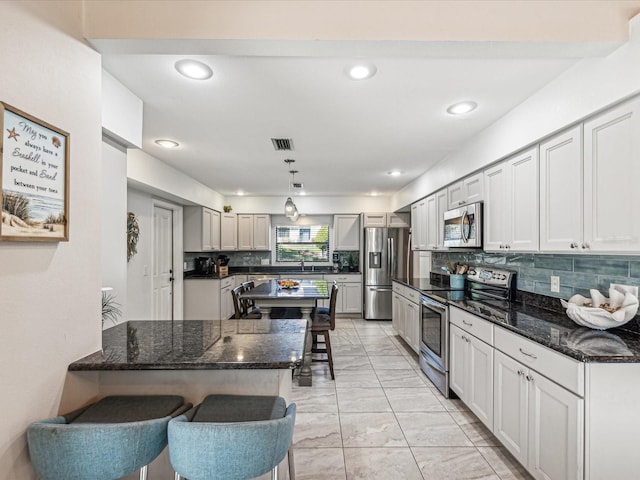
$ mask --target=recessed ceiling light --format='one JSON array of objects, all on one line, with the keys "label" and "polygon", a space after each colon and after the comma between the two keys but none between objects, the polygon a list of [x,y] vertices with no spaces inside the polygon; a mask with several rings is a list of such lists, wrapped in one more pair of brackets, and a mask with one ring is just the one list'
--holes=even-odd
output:
[{"label": "recessed ceiling light", "polygon": [[402,175],[402,172],[398,170],[394,170],[387,172],[388,175],[393,176],[398,176]]},{"label": "recessed ceiling light", "polygon": [[351,79],[355,80],[359,80],[368,79],[374,76],[377,72],[377,68],[372,64],[357,64],[352,66],[348,70],[348,74]]},{"label": "recessed ceiling light", "polygon": [[306,192],[304,191],[300,191],[299,194],[301,196],[305,196],[306,194]]},{"label": "recessed ceiling light", "polygon": [[378,194],[378,192],[374,191],[373,191],[369,194],[372,196],[377,196]]},{"label": "recessed ceiling light", "polygon": [[165,139],[159,139],[154,142],[158,145],[168,149],[175,148],[179,147],[179,143],[171,140]]},{"label": "recessed ceiling light", "polygon": [[237,192],[237,196],[243,196],[244,194],[245,193],[241,190],[238,190]]},{"label": "recessed ceiling light", "polygon": [[477,103],[472,101],[464,101],[452,105],[447,108],[448,113],[453,115],[457,115],[469,113],[477,108]]},{"label": "recessed ceiling light", "polygon": [[207,65],[199,61],[190,59],[185,59],[175,62],[175,68],[179,73],[188,78],[198,80],[205,80],[212,77],[213,73],[212,69]]}]

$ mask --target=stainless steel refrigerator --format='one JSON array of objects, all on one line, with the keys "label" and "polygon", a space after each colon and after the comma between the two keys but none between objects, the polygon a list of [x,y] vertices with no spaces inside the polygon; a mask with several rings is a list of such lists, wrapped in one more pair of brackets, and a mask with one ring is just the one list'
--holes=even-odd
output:
[{"label": "stainless steel refrigerator", "polygon": [[364,228],[364,234],[364,318],[370,320],[392,319],[392,278],[405,279],[411,275],[412,266],[409,228]]}]

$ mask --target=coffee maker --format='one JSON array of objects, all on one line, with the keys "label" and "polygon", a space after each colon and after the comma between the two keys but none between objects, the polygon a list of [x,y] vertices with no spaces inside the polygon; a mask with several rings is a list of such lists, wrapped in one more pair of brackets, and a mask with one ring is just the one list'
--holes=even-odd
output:
[{"label": "coffee maker", "polygon": [[333,272],[336,273],[340,271],[340,254],[336,252],[335,251],[332,255],[333,267]]},{"label": "coffee maker", "polygon": [[197,257],[195,261],[195,268],[198,274],[203,275],[210,275],[215,273],[215,268],[213,260],[209,257]]}]

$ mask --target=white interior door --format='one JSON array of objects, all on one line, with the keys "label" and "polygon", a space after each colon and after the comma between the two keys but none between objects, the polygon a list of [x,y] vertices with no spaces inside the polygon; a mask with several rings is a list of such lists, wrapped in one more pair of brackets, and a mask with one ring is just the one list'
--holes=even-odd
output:
[{"label": "white interior door", "polygon": [[153,214],[153,263],[152,267],[153,277],[153,320],[173,320],[173,273],[172,269],[173,259],[173,211],[159,206],[155,204]]}]

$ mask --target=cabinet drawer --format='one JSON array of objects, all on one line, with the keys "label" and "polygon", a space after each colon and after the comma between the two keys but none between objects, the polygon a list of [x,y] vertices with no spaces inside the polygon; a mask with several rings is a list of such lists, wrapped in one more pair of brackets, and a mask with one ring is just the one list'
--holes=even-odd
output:
[{"label": "cabinet drawer", "polygon": [[223,279],[221,279],[221,281],[220,285],[221,289],[228,288],[226,287],[231,287],[234,283],[234,278],[232,275],[231,277],[227,277]]},{"label": "cabinet drawer", "polygon": [[452,306],[450,308],[450,322],[486,343],[490,345],[494,345],[494,325],[490,322],[470,313]]},{"label": "cabinet drawer", "polygon": [[393,282],[392,285],[392,290],[393,292],[398,294],[402,294],[403,289],[404,289],[403,285],[402,285],[397,282]]},{"label": "cabinet drawer", "polygon": [[411,288],[409,288],[405,287],[404,296],[409,300],[414,303],[419,303],[420,301],[420,292]]},{"label": "cabinet drawer", "polygon": [[349,283],[361,283],[362,279],[361,275],[324,275],[324,279],[328,282]]},{"label": "cabinet drawer", "polygon": [[505,353],[525,365],[580,396],[584,396],[584,364],[552,350],[544,346],[496,326],[495,331],[495,348]]}]

